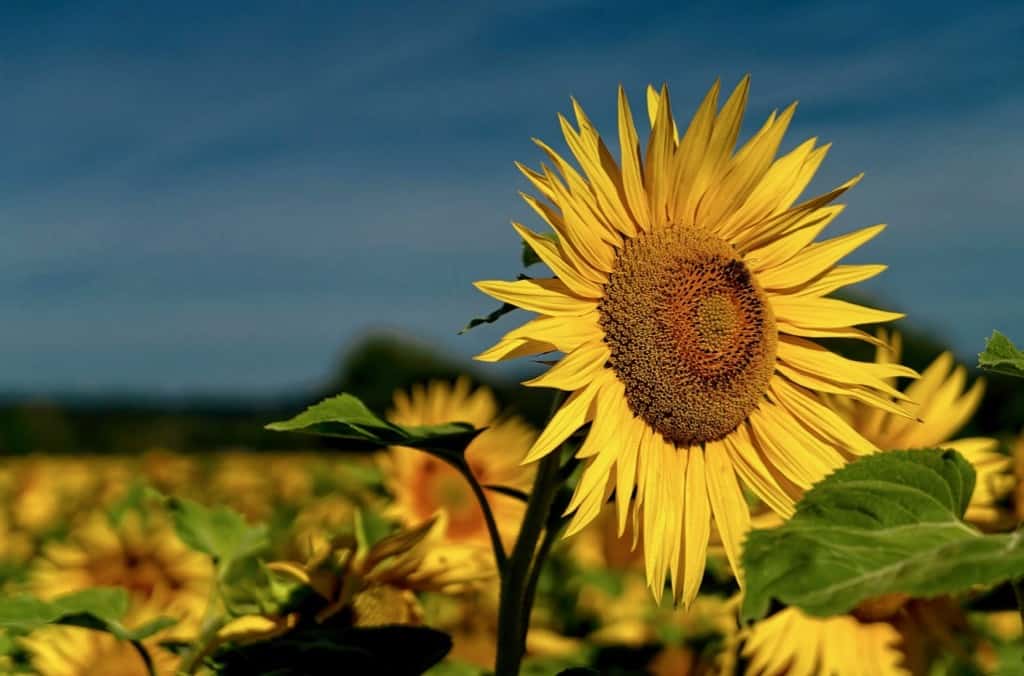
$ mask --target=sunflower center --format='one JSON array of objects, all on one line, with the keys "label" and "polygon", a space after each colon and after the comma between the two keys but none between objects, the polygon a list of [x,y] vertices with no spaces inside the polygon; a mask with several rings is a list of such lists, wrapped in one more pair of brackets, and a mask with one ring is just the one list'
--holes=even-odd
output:
[{"label": "sunflower center", "polygon": [[774,371],[777,335],[774,316],[763,292],[733,247],[723,240],[697,228],[676,225],[629,240],[619,252],[599,307],[600,320],[611,354],[610,364],[624,385],[629,407],[667,440],[683,447],[721,439],[736,429],[758,405]]}]

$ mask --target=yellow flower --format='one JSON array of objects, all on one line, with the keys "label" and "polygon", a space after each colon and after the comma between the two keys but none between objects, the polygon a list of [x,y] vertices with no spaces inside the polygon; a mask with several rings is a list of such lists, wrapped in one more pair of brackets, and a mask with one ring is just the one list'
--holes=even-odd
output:
[{"label": "yellow flower", "polygon": [[395,533],[370,546],[360,543],[356,537],[345,535],[310,543],[312,548],[305,563],[286,561],[268,564],[270,569],[309,587],[323,599],[324,606],[316,615],[317,621],[324,621],[346,607],[353,607],[357,612],[356,623],[373,623],[385,613],[385,608],[397,609],[397,615],[388,615],[391,623],[404,619],[410,623],[418,620],[420,613],[412,591],[436,591],[451,594],[464,592],[493,577],[493,568],[487,560],[486,551],[476,546],[446,543],[443,537],[447,526],[443,513],[439,517],[416,528]]},{"label": "yellow flower", "polygon": [[713,517],[734,570],[750,515],[737,477],[778,513],[790,514],[796,496],[849,459],[843,453],[866,454],[876,449],[821,402],[816,393],[840,393],[897,413],[902,395],[883,380],[914,373],[897,365],[860,363],[832,353],[810,339],[837,337],[871,339],[854,325],[892,320],[901,316],[826,297],[836,289],[876,276],[884,266],[837,264],[844,256],[880,232],[881,225],[817,243],[813,241],[842,210],[831,202],[857,182],[856,178],[823,195],[795,204],[829,149],[812,139],[774,160],[795,107],[773,114],[746,144],[733,153],[749,88],[746,77],[718,112],[719,84],[713,86],[686,130],[675,127],[667,90],[648,90],[648,110],[652,128],[645,152],[641,152],[627,99],[619,89],[619,166],[580,107],[573,102],[579,130],[562,117],[563,134],[583,174],[545,144],[537,142],[558,171],[521,169],[547,202],[526,195],[526,200],[556,232],[554,241],[515,223],[516,230],[555,274],[554,278],[479,282],[478,288],[492,297],[541,315],[509,333],[477,359],[493,361],[554,351],[566,353],[549,371],[525,384],[572,392],[532,447],[526,460],[542,459],[579,428],[592,423],[578,455],[587,462],[570,507],[575,513],[568,535],[589,523],[614,490],[621,533],[631,512],[644,541],[647,581],[659,599],[668,575],[676,601],[688,603],[698,594]]},{"label": "yellow flower", "polygon": [[[950,440],[969,420],[981,403],[985,383],[980,378],[965,392],[967,375],[965,367],[956,364],[951,353],[945,351],[923,371],[920,378],[906,387],[905,394],[910,402],[903,405],[912,417],[898,416],[851,399],[833,398],[831,404],[861,435],[883,450],[938,447],[954,449],[964,455],[976,470],[976,484],[966,516],[968,520],[990,524],[999,518],[996,502],[1012,489],[1012,479],[1008,476],[1012,460],[998,451],[999,442],[994,438],[978,437]],[[895,331],[890,338],[885,331],[879,331],[879,342],[876,352],[876,362],[882,364],[899,363],[902,349],[902,336]]]},{"label": "yellow flower", "polygon": [[[460,378],[454,384],[438,381],[395,393],[393,410],[387,415],[391,421],[403,425],[430,425],[454,422],[466,422],[484,430],[465,449],[465,458],[479,485],[499,485],[528,492],[532,483],[534,468],[521,466],[520,462],[536,437],[536,431],[516,417],[499,418],[498,405],[491,391],[482,386],[472,391],[468,380]],[[422,451],[404,447],[391,447],[385,465],[387,484],[395,499],[391,515],[410,527],[432,518],[440,509],[446,513],[448,523],[446,538],[452,542],[475,543],[489,547],[490,543],[484,515],[466,479],[448,464]],[[520,500],[485,488],[485,493],[506,548],[514,541],[525,508]]]},{"label": "yellow flower", "polygon": [[[149,673],[141,656],[129,642],[119,640],[108,633],[75,627],[49,626],[34,632],[19,641],[29,654],[34,673],[44,676],[148,676]],[[158,676],[171,676],[175,674],[178,658],[153,642],[146,641],[146,647],[153,661],[154,673]]]},{"label": "yellow flower", "polygon": [[[127,512],[115,528],[103,513],[94,513],[72,532],[66,542],[54,542],[46,546],[40,558],[35,561],[30,576],[31,591],[41,598],[49,599],[68,593],[96,586],[124,587],[131,593],[131,610],[141,622],[162,615],[178,619],[179,623],[167,631],[175,638],[186,639],[194,635],[208,603],[213,576],[213,566],[206,556],[190,549],[182,542],[162,514]],[[153,612],[153,617],[138,617],[143,608]]]},{"label": "yellow flower", "polygon": [[742,652],[749,660],[749,673],[755,676],[761,674],[772,676],[893,676],[910,673],[900,666],[904,655],[899,648],[901,640],[899,632],[889,622],[862,622],[850,614],[826,618],[809,617],[795,608],[787,608],[754,626]]},{"label": "yellow flower", "polygon": [[811,617],[794,608],[787,608],[753,625],[742,652],[749,661],[749,671],[752,675],[821,676],[890,676],[928,673],[932,661],[939,655],[963,653],[963,637],[967,632],[967,619],[959,605],[948,597],[929,599],[911,599],[899,593],[866,600],[851,613],[827,618]]}]

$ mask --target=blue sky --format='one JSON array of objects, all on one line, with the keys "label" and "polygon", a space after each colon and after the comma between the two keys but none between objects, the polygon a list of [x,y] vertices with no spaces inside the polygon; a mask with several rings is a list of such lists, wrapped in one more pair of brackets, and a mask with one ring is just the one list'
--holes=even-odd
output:
[{"label": "blue sky", "polygon": [[837,231],[883,221],[891,227],[856,256],[891,268],[865,289],[970,356],[995,325],[1024,339],[1020,275],[1024,234],[1024,6],[1019,3],[780,3],[734,4],[535,2],[508,3],[243,3],[6,3],[0,11],[0,148],[0,219],[5,237],[0,253],[0,391],[260,395],[317,384],[347,343],[375,328],[407,332],[457,355],[470,355],[498,336],[510,322],[459,337],[454,331],[492,304],[469,285],[474,279],[511,277],[517,270],[519,246],[509,220],[537,224],[516,193],[526,187],[511,163],[540,161],[530,137],[558,140],[557,115],[575,95],[604,133],[614,135],[615,87],[623,82],[638,109],[646,82],[668,82],[676,111],[690,113],[716,76],[731,86],[747,71],[754,77],[745,131],[793,99],[801,100],[787,145],[815,136],[835,144],[813,188],[828,188],[863,170],[868,176],[850,195]]}]

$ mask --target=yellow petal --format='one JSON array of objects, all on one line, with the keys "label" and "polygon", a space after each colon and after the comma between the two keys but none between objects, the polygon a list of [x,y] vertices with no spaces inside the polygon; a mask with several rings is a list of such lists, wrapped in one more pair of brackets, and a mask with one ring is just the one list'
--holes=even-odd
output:
[{"label": "yellow petal", "polygon": [[621,177],[622,173],[605,145],[596,129],[576,100],[572,98],[572,104],[580,131],[573,136],[571,127],[562,130],[575,140],[570,146],[589,180],[593,192],[599,206],[611,225],[627,236],[633,237],[639,232],[627,207]]},{"label": "yellow petal", "polygon": [[626,406],[621,415],[621,421],[624,431],[624,442],[616,464],[616,496],[618,523],[618,536],[622,537],[625,531],[627,517],[632,500],[632,494],[634,490],[638,456],[642,440],[643,428],[647,425],[642,419],[635,417]]},{"label": "yellow petal", "polygon": [[879,340],[862,330],[850,327],[830,328],[821,329],[817,328],[809,328],[792,325],[777,319],[775,324],[779,333],[808,338],[816,338],[849,339],[860,340],[878,346]]},{"label": "yellow petal", "polygon": [[760,283],[764,284],[760,276],[761,271],[770,269],[787,263],[791,258],[811,244],[818,235],[845,209],[844,205],[832,205],[808,212],[801,217],[799,222],[790,233],[746,254],[744,260],[757,275]]},{"label": "yellow petal", "polygon": [[761,247],[801,227],[806,227],[806,220],[808,215],[828,205],[859,182],[864,174],[860,174],[831,191],[808,200],[759,223],[753,224],[737,232],[730,240],[740,252],[747,252]]},{"label": "yellow petal", "polygon": [[837,328],[886,322],[902,318],[905,314],[873,309],[838,299],[779,294],[769,294],[770,301],[776,316],[781,321],[796,326],[808,328]]},{"label": "yellow petal", "polygon": [[607,345],[602,340],[597,340],[582,345],[565,356],[544,373],[532,379],[523,382],[525,386],[554,388],[568,391],[573,391],[585,386],[594,379],[595,375],[602,371],[610,355]]},{"label": "yellow petal", "polygon": [[649,207],[652,227],[657,228],[666,225],[670,218],[668,207],[671,186],[670,182],[671,178],[669,169],[675,146],[672,136],[674,125],[667,88],[663,87],[657,107],[657,113],[648,142],[644,163],[644,181],[649,199]]},{"label": "yellow petal", "polygon": [[[702,227],[715,230],[722,220],[739,209],[766,176],[795,111],[795,102],[785,110],[772,122],[755,135],[733,158],[723,177],[712,184],[700,202],[695,220]],[[752,211],[757,214],[758,206],[753,206]],[[803,146],[794,152],[800,152]]]},{"label": "yellow petal", "polygon": [[670,192],[667,205],[669,218],[675,222],[695,223],[695,213],[720,158],[708,156],[708,149],[713,137],[720,83],[717,79],[705,96],[694,115],[677,149],[671,158],[671,172],[667,176]]},{"label": "yellow petal", "polygon": [[520,338],[504,338],[487,350],[476,355],[474,359],[485,362],[495,362],[554,351],[559,348],[549,343]]},{"label": "yellow petal", "polygon": [[789,412],[793,417],[812,429],[820,436],[831,441],[840,448],[857,455],[870,454],[878,450],[875,445],[861,435],[835,412],[800,387],[780,378],[774,378],[770,384],[770,392],[777,403]]},{"label": "yellow petal", "polygon": [[572,293],[563,281],[556,279],[528,279],[515,281],[482,281],[473,283],[482,292],[498,300],[512,304],[523,309],[547,315],[558,316],[580,316],[596,310],[597,303],[592,300],[581,298]]},{"label": "yellow petal", "polygon": [[620,85],[618,94],[618,124],[623,186],[627,203],[634,220],[642,231],[650,229],[650,220],[648,198],[643,183],[639,144],[637,133],[624,89]]},{"label": "yellow petal", "polygon": [[584,298],[599,299],[603,293],[601,285],[589,280],[577,271],[562,255],[556,243],[551,240],[531,231],[520,224],[513,222],[513,226],[516,231],[541,260],[545,264],[552,270],[558,279],[564,282],[569,290],[579,296]]},{"label": "yellow petal", "polygon": [[745,484],[770,508],[776,513],[787,518],[793,513],[794,499],[780,486],[770,470],[766,467],[762,458],[757,451],[748,429],[748,424],[745,424],[723,439],[722,442],[737,473]]},{"label": "yellow petal", "polygon": [[683,551],[680,563],[683,568],[682,596],[676,597],[687,607],[697,595],[704,575],[708,542],[710,534],[710,512],[703,450],[695,447],[690,449],[686,470],[685,501],[685,515]]},{"label": "yellow petal", "polygon": [[583,257],[589,265],[600,271],[607,273],[612,271],[614,264],[613,246],[616,242],[617,233],[612,232],[606,225],[592,213],[589,206],[576,195],[574,195],[553,176],[547,168],[542,167],[556,196],[555,204],[559,207],[564,228],[559,234],[566,239]]},{"label": "yellow petal", "polygon": [[529,321],[505,334],[495,346],[475,357],[479,361],[499,361],[523,354],[535,354],[554,350],[569,352],[588,342],[601,339],[603,334],[598,323],[600,317],[594,312],[577,317],[539,317]]},{"label": "yellow petal", "polygon": [[902,405],[893,401],[889,396],[880,394],[869,386],[838,383],[827,376],[793,367],[783,362],[777,362],[776,369],[783,375],[795,383],[811,390],[827,394],[832,394],[857,400],[871,406],[899,416],[913,418],[912,414]]},{"label": "yellow petal", "polygon": [[523,464],[533,462],[545,456],[566,440],[569,436],[592,418],[592,406],[595,397],[601,386],[607,382],[606,378],[596,378],[585,387],[573,393],[552,417],[531,448],[524,459]]},{"label": "yellow petal", "polygon": [[779,418],[765,412],[775,409],[774,405],[764,402],[759,408],[754,410],[748,418],[756,445],[764,452],[769,463],[773,466],[787,479],[803,489],[807,489],[826,474],[829,468],[815,457],[806,453],[804,449],[798,447],[790,435],[792,429],[778,424]]},{"label": "yellow petal", "polygon": [[764,287],[777,288],[786,288],[795,287],[808,282],[828,270],[845,256],[879,234],[886,226],[876,225],[846,235],[808,246],[785,263],[774,268],[759,270],[758,279]]},{"label": "yellow petal", "polygon": [[[559,205],[564,215],[568,209],[578,215],[579,219],[606,242],[615,245],[621,241],[609,217],[600,207],[590,184],[577,172],[575,168],[545,143],[538,139],[533,139],[534,143],[546,153],[565,179],[569,192],[560,194],[561,184],[557,182],[552,187],[556,195],[555,203]],[[558,115],[564,133],[573,140],[569,145],[574,154],[578,150],[582,151],[575,132],[564,116]]]},{"label": "yellow petal", "polygon": [[884,265],[839,265],[794,292],[808,296],[823,296],[844,287],[852,285],[872,278],[885,271],[888,266]]},{"label": "yellow petal", "polygon": [[727,557],[741,587],[744,583],[741,561],[742,544],[750,527],[750,516],[749,509],[724,445],[721,441],[705,444],[707,491],[716,526],[721,538]]},{"label": "yellow petal", "polygon": [[845,358],[811,341],[791,336],[780,335],[777,346],[777,356],[779,360],[794,367],[816,374],[833,381],[868,386],[879,390],[896,399],[908,400],[907,396],[890,385],[885,379],[897,377],[915,378],[918,374],[907,367],[897,364],[861,362]]},{"label": "yellow petal", "polygon": [[[607,271],[601,270],[596,261],[586,249],[581,249],[580,238],[563,216],[556,213],[551,207],[532,196],[521,192],[520,197],[557,233],[559,249],[565,259],[570,262],[579,273],[591,280],[603,284],[607,279]],[[557,182],[545,168],[545,181]],[[599,237],[593,237],[597,242],[601,244]],[[572,222],[578,227],[578,220]],[[585,232],[582,237],[590,237]]]}]

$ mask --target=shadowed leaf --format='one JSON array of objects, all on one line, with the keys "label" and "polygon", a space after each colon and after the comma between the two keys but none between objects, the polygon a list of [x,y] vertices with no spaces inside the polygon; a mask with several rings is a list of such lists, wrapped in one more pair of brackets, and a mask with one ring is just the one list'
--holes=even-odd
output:
[{"label": "shadowed leaf", "polygon": [[888,451],[861,459],[841,469],[812,488],[799,503],[793,517],[779,528],[751,531],[742,554],[747,580],[742,616],[749,620],[764,616],[773,599],[822,617],[847,612],[867,599],[887,594],[902,593],[922,598],[964,591],[974,586],[994,584],[1024,573],[1024,538],[1021,533],[985,535],[961,520],[974,487],[974,470],[968,462],[952,450]]}]

